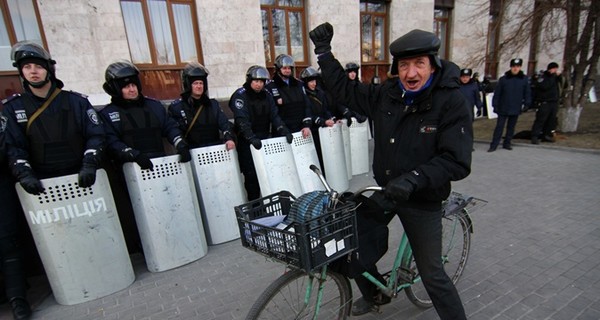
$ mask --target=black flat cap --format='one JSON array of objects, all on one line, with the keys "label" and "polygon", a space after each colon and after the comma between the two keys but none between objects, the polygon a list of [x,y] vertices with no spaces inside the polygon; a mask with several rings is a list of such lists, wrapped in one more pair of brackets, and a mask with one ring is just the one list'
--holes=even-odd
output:
[{"label": "black flat cap", "polygon": [[409,58],[424,55],[437,55],[441,42],[439,38],[433,33],[417,29],[415,29],[393,41],[390,47],[390,54],[396,59]]}]

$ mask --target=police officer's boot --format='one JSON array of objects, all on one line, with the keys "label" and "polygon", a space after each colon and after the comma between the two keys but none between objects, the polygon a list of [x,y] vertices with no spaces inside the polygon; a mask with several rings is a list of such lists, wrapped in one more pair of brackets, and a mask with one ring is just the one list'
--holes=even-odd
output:
[{"label": "police officer's boot", "polygon": [[29,303],[27,302],[25,298],[21,297],[15,297],[10,299],[9,303],[11,307],[13,315],[14,320],[24,320],[29,319],[32,313]]}]

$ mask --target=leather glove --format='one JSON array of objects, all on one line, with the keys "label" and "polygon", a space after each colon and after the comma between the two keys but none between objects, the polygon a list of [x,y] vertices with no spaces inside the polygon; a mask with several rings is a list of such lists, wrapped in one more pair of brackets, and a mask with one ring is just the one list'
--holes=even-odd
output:
[{"label": "leather glove", "polygon": [[358,123],[363,123],[368,119],[367,116],[354,112],[354,116],[356,119]]},{"label": "leather glove", "polygon": [[350,127],[352,123],[352,112],[347,108],[346,108],[343,113],[343,117],[347,120],[347,126]]},{"label": "leather glove", "polygon": [[21,163],[13,165],[13,174],[19,181],[24,190],[29,194],[38,195],[46,191],[41,182],[35,175],[28,163]]},{"label": "leather glove", "polygon": [[333,26],[330,23],[326,22],[311,30],[309,34],[311,40],[315,46],[314,53],[318,55],[329,52],[331,51],[331,47],[330,43],[334,34]]},{"label": "leather glove", "polygon": [[82,167],[78,175],[78,184],[80,188],[86,188],[90,187],[95,183],[96,177],[96,171],[98,167],[99,163],[95,153],[88,153],[84,155],[82,163]]},{"label": "leather glove", "polygon": [[482,110],[480,109],[478,109],[476,113],[476,117],[480,117],[482,114]]},{"label": "leather glove", "polygon": [[119,152],[117,156],[120,162],[134,162],[135,160],[135,153],[137,153],[137,151],[135,151],[131,148],[127,147]]},{"label": "leather glove", "polygon": [[191,159],[191,155],[187,143],[180,141],[177,145],[177,152],[180,156],[180,162],[183,163],[189,162]]},{"label": "leather glove", "polygon": [[148,169],[151,171],[153,171],[153,164],[151,160],[144,154],[143,153],[139,153],[135,158],[134,160],[141,168],[145,170]]},{"label": "leather glove", "polygon": [[260,150],[262,148],[262,144],[261,140],[255,137],[255,138],[250,139],[250,143],[254,146],[255,149]]},{"label": "leather glove", "polygon": [[293,136],[291,132],[286,127],[282,126],[278,128],[278,132],[281,136],[285,136],[288,143],[289,144],[291,144],[293,140]]},{"label": "leather glove", "polygon": [[404,201],[408,200],[411,194],[416,190],[418,185],[417,178],[418,173],[413,170],[412,172],[404,174],[400,176],[389,181],[386,187],[385,192],[385,196],[390,199],[397,201]]}]

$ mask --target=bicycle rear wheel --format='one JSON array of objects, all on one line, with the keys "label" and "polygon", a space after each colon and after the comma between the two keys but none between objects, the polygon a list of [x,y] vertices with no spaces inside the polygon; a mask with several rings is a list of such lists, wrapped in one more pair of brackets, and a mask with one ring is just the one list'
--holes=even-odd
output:
[{"label": "bicycle rear wheel", "polygon": [[[250,310],[246,318],[247,320],[260,319],[313,319],[315,312],[319,283],[318,279],[307,274],[300,270],[291,270],[278,278],[261,294]],[[346,319],[350,311],[352,299],[351,287],[348,279],[338,273],[327,271],[326,281],[318,314],[318,319]],[[306,303],[307,287],[312,283],[313,289]]]},{"label": "bicycle rear wheel", "polygon": [[[464,211],[459,212],[442,218],[442,259],[445,271],[451,279],[453,283],[457,283],[463,272],[466,265],[470,249],[471,235],[471,229],[470,220]],[[412,303],[419,307],[428,308],[433,305],[420,278],[413,256],[411,255],[407,260],[402,262],[402,267],[410,270],[413,275],[413,284],[406,289],[406,295]]]}]

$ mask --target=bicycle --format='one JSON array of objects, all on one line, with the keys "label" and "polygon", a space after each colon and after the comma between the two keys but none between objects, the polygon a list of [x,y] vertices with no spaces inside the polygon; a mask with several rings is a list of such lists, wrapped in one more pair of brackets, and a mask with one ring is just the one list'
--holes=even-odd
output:
[{"label": "bicycle", "polygon": [[[243,246],[286,265],[286,272],[269,285],[254,303],[245,319],[344,319],[349,316],[353,299],[350,281],[346,276],[327,269],[329,263],[350,253],[358,247],[356,229],[355,204],[350,201],[342,202],[338,193],[330,188],[317,167],[310,167],[318,176],[327,190],[319,192],[327,198],[325,210],[320,215],[306,219],[303,223],[292,223],[293,229],[283,229],[263,224],[264,220],[298,213],[293,212],[292,204],[298,200],[286,191],[281,192],[235,207]],[[466,265],[469,253],[473,226],[469,213],[488,202],[454,192],[444,203],[443,226],[443,252],[442,259],[447,273],[454,283],[458,281]],[[366,271],[362,275],[378,286],[383,294],[395,299],[403,289],[409,300],[418,307],[429,308],[432,304],[421,282],[406,235],[403,233],[391,270],[383,274],[386,283],[381,283]],[[337,241],[342,249],[326,256],[322,253],[332,241]],[[354,197],[368,191],[383,191],[382,187],[370,186],[354,192]],[[312,207],[304,201],[299,206],[310,211]]]}]

